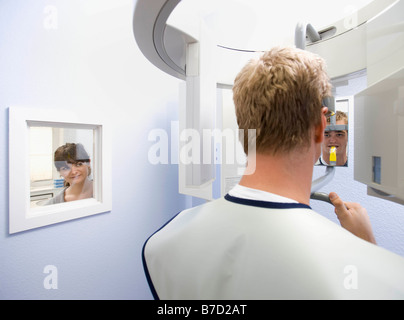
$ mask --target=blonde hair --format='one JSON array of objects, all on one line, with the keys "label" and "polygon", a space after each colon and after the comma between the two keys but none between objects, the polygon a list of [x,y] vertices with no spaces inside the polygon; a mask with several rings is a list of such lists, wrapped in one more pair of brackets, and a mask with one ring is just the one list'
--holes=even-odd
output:
[{"label": "blonde hair", "polygon": [[[323,98],[331,95],[331,85],[325,70],[325,63],[323,59],[316,55],[309,52],[294,48],[281,48],[277,47],[265,53],[258,59],[252,60],[240,71],[235,80],[233,88],[233,95],[236,111],[237,121],[239,128],[244,130],[244,137],[240,136],[245,152],[248,153],[248,143],[255,143],[256,153],[266,153],[275,154],[279,152],[288,152],[297,147],[309,146],[313,127],[321,122],[321,111]],[[248,129],[256,129],[256,141],[248,141],[247,135]]]}]

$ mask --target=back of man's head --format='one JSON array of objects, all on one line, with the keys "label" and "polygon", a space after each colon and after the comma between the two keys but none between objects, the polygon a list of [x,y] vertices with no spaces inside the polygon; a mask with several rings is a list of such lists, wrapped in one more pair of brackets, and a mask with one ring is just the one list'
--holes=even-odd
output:
[{"label": "back of man's head", "polygon": [[313,128],[321,122],[321,111],[323,98],[331,95],[331,85],[325,69],[325,63],[323,59],[312,53],[294,48],[276,48],[264,53],[259,59],[252,60],[240,71],[235,80],[233,90],[233,97],[236,109],[237,121],[240,129],[244,129],[244,151],[248,153],[248,143],[247,135],[248,129],[257,129],[255,145],[257,153],[275,154],[279,152],[288,152],[296,148],[309,146]]}]

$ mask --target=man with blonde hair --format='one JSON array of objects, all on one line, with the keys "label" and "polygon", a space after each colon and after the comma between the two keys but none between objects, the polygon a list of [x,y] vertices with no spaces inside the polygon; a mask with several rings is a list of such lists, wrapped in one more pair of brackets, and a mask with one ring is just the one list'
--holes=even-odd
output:
[{"label": "man with blonde hair", "polygon": [[[326,121],[327,108],[322,105],[323,99],[330,95],[331,88],[323,60],[315,54],[293,48],[274,48],[257,59],[249,62],[236,77],[233,89],[238,125],[245,133],[249,129],[256,129],[255,141],[243,141],[248,158],[255,156],[255,161],[247,161],[247,167],[255,165],[225,197],[181,212],[147,240],[143,249],[143,263],[148,282],[155,298],[170,299],[329,299],[404,298],[404,259],[376,246],[366,210],[357,204],[344,202],[334,193],[329,194],[342,227],[319,215],[310,208],[310,195],[313,166],[320,155]],[[255,154],[250,154],[247,147],[255,142]]]},{"label": "man with blonde hair", "polygon": [[[322,147],[322,154],[317,164],[324,165],[331,165],[332,152],[331,151],[334,147],[335,156],[336,160],[334,165],[341,166],[348,166],[348,156],[347,152],[348,140],[348,118],[347,114],[341,111],[337,111],[335,115],[335,125],[343,128],[334,129],[335,126],[327,127],[324,133],[324,139]],[[330,119],[327,119],[327,124],[330,124]]]}]

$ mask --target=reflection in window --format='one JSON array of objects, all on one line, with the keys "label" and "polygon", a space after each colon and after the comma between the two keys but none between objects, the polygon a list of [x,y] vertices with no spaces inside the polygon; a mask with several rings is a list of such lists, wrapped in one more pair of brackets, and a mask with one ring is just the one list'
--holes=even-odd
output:
[{"label": "reflection in window", "polygon": [[54,154],[54,163],[57,170],[64,181],[64,188],[56,195],[48,201],[43,204],[45,205],[56,204],[60,203],[85,199],[93,197],[93,182],[91,178],[91,160],[89,155],[81,143],[67,143],[59,147],[58,147]]},{"label": "reflection in window", "polygon": [[[30,152],[29,156],[30,168],[30,198],[31,208],[48,204],[57,203],[50,201],[57,195],[65,199],[64,193],[68,186],[65,179],[70,179],[70,175],[66,175],[66,169],[61,173],[54,161],[55,151],[62,146],[68,144],[79,144],[86,152],[86,162],[83,163],[87,169],[88,175],[86,176],[92,185],[93,176],[90,165],[90,159],[92,159],[94,151],[94,130],[90,129],[67,128],[51,127],[39,127],[31,126],[29,132]],[[74,158],[74,161],[67,161],[66,167],[74,165],[73,173],[76,171],[77,163]],[[92,197],[92,193],[86,192],[80,199]],[[71,200],[78,200],[75,197]]]}]

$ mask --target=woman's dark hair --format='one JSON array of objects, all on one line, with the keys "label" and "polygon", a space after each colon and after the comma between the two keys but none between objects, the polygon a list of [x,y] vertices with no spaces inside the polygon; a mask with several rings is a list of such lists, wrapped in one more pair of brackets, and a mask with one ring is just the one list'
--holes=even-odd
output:
[{"label": "woman's dark hair", "polygon": [[[54,163],[57,170],[60,171],[61,168],[66,166],[66,163],[70,164],[74,164],[80,162],[90,162],[90,158],[88,154],[84,148],[82,144],[78,143],[79,144],[73,143],[67,143],[61,146],[55,151],[54,156]],[[91,169],[89,166],[88,171],[88,177],[91,173]],[[65,187],[69,187],[69,183],[64,182]]]},{"label": "woman's dark hair", "polygon": [[84,148],[82,144],[78,143],[79,144],[73,143],[67,143],[61,146],[55,151],[54,155],[54,159],[55,165],[58,171],[60,171],[60,168],[64,166],[66,162],[72,164],[79,162],[90,162],[90,158],[88,154]]}]

